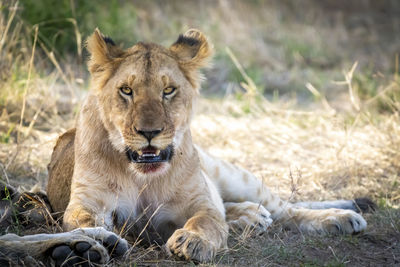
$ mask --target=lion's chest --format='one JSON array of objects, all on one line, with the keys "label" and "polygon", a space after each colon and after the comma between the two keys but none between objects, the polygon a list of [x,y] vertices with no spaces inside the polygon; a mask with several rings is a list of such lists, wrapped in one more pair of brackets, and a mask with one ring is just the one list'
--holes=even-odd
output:
[{"label": "lion's chest", "polygon": [[179,208],[169,204],[168,200],[159,198],[158,192],[144,192],[144,190],[139,190],[135,187],[125,187],[124,190],[119,191],[117,197],[114,201],[114,209],[112,210],[113,222],[114,225],[121,229],[129,229],[128,234],[137,238],[139,235],[150,243],[157,242],[165,242],[172,233],[177,229],[183,226],[187,219]]}]

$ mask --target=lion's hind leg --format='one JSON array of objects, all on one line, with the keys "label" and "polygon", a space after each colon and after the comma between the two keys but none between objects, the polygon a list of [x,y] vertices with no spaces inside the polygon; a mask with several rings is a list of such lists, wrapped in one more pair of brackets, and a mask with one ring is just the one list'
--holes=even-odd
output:
[{"label": "lion's hind leg", "polygon": [[[237,202],[234,207],[233,212],[229,212],[229,207],[225,206],[228,218],[230,213],[235,214],[237,211],[246,213],[252,210],[240,209],[240,203],[245,203],[249,201],[253,203],[260,203],[260,206],[271,213],[271,218],[276,222],[282,223],[284,227],[286,227],[312,233],[353,234],[366,229],[367,224],[363,217],[355,211],[373,210],[374,204],[367,199],[357,199],[353,201],[346,200],[336,201],[290,203],[286,201],[282,201],[279,197],[271,192],[262,181],[249,172],[231,164],[211,157],[197,147],[201,160],[203,170],[212,180],[216,185],[224,201],[228,203]],[[242,225],[247,221],[251,224],[257,216],[245,216],[240,219],[242,215],[236,216],[237,220],[231,220],[231,226],[235,223]]]},{"label": "lion's hind leg", "polygon": [[253,202],[247,201],[238,203],[234,202],[225,202],[224,204],[226,212],[226,219],[229,226],[232,231],[237,232],[250,233],[261,234],[267,231],[269,227],[273,221],[270,213],[261,205]]},{"label": "lion's hind leg", "polygon": [[364,218],[359,214],[352,210],[336,209],[335,208],[318,210],[314,210],[303,208],[294,208],[292,207],[283,212],[287,214],[281,217],[281,222],[282,222],[291,228],[296,228],[302,231],[310,233],[335,234],[353,234],[358,233],[366,229],[367,224]]},{"label": "lion's hind leg", "polygon": [[224,203],[226,212],[226,219],[231,229],[235,231],[253,232],[259,234],[266,232],[273,220],[283,224],[285,227],[298,230],[309,233],[334,234],[351,234],[358,233],[366,229],[367,224],[364,218],[353,210],[332,208],[326,209],[311,209],[293,206],[291,203],[280,202],[275,205],[270,205],[271,209],[271,213],[266,208],[266,203],[263,205],[248,201],[238,203],[230,202]]},{"label": "lion's hind leg", "polygon": [[108,262],[111,254],[118,256],[123,255],[128,249],[128,245],[126,241],[118,237],[117,235],[102,228],[86,228],[74,230],[70,232],[53,234],[42,234],[23,236],[21,237],[14,234],[8,234],[0,237],[0,262],[20,263],[32,258],[36,260],[41,261],[46,265],[53,264],[57,266],[72,266],[78,264],[90,266],[92,264],[104,264]]}]

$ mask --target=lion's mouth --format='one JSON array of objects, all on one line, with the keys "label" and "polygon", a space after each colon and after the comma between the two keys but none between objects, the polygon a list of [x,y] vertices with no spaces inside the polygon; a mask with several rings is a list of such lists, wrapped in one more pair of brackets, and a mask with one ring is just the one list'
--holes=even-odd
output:
[{"label": "lion's mouth", "polygon": [[157,163],[170,161],[173,155],[173,147],[174,146],[170,145],[165,148],[166,149],[160,150],[151,146],[135,151],[134,151],[129,148],[128,148],[126,153],[129,160],[134,163]]}]

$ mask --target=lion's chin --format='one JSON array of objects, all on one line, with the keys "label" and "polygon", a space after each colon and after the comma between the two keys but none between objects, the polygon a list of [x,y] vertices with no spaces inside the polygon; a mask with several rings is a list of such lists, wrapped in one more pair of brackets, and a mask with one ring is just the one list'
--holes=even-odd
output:
[{"label": "lion's chin", "polygon": [[167,172],[168,169],[170,165],[168,162],[158,162],[156,163],[132,163],[130,164],[132,169],[137,175],[142,176],[142,178],[149,177],[160,176]]}]

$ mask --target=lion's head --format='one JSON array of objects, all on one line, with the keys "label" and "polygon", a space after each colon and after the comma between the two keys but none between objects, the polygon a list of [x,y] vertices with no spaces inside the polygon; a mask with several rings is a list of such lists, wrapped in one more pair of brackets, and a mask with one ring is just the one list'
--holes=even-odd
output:
[{"label": "lion's head", "polygon": [[203,34],[196,30],[190,30],[180,36],[176,42],[168,48],[152,43],[138,43],[125,50],[115,45],[111,39],[103,36],[97,28],[87,41],[87,46],[91,56],[88,64],[92,79],[92,91],[97,97],[99,110],[104,127],[108,132],[110,141],[116,149],[126,154],[136,171],[143,173],[153,173],[166,168],[176,149],[180,146],[183,133],[188,130],[192,112],[193,101],[197,93],[200,79],[199,68],[205,66],[212,53],[212,48]]}]

